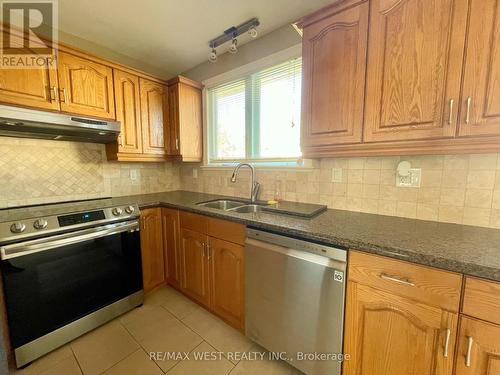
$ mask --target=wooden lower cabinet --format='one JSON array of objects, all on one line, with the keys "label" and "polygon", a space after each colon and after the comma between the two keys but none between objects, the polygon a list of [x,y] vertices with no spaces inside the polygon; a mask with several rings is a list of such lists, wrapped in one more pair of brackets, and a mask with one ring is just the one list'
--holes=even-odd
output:
[{"label": "wooden lower cabinet", "polygon": [[238,244],[210,237],[209,240],[209,259],[211,275],[211,309],[217,314],[222,317],[232,325],[241,330],[244,328],[244,247]]},{"label": "wooden lower cabinet", "polygon": [[207,235],[185,228],[181,228],[181,267],[182,271],[181,282],[181,290],[196,301],[206,306],[210,306],[209,275],[209,268],[207,250]]},{"label": "wooden lower cabinet", "polygon": [[180,237],[179,218],[179,211],[174,209],[162,208],[163,241],[164,246],[165,274],[166,279],[171,286],[179,289],[181,281]]},{"label": "wooden lower cabinet", "polygon": [[141,251],[142,257],[143,285],[144,291],[147,292],[164,283],[165,279],[163,251],[162,226],[161,208],[149,208],[141,211]]},{"label": "wooden lower cabinet", "polygon": [[[354,282],[349,282],[346,306],[345,340],[344,353],[350,355],[350,359],[344,362],[344,375],[437,375],[452,374],[454,349],[457,323],[457,313],[451,313],[440,308],[426,305]],[[450,333],[448,344],[448,354],[444,353],[448,329]]]},{"label": "wooden lower cabinet", "polygon": [[470,318],[464,316],[461,320],[459,340],[456,363],[455,375],[496,375],[500,374],[500,326],[476,319]]}]

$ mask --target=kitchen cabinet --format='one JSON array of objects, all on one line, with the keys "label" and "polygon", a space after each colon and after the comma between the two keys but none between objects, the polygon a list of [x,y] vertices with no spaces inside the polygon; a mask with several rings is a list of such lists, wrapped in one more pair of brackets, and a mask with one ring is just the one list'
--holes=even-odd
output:
[{"label": "kitchen cabinet", "polygon": [[210,306],[209,273],[209,269],[207,247],[207,235],[185,228],[181,228],[181,251],[182,275],[181,290],[195,300],[205,306]]},{"label": "kitchen cabinet", "polygon": [[459,341],[457,354],[455,375],[495,375],[500,373],[500,326],[486,322],[470,318],[463,316],[461,319]]},{"label": "kitchen cabinet", "polygon": [[163,244],[164,242],[165,262],[165,268],[166,278],[169,284],[178,289],[180,288],[181,276],[180,240],[179,211],[174,209],[162,208]]},{"label": "kitchen cabinet", "polygon": [[148,79],[140,78],[140,96],[142,123],[142,136],[143,154],[166,155],[166,151],[165,132],[167,128],[167,94],[166,87],[162,84]]},{"label": "kitchen cabinet", "polygon": [[365,2],[357,6],[340,11],[335,8],[327,12],[319,19],[306,20],[303,25],[303,53],[302,140],[302,147],[306,147],[362,142],[366,59],[369,3]]},{"label": "kitchen cabinet", "polygon": [[211,237],[209,237],[209,260],[211,276],[211,288],[212,292],[211,301],[211,307],[214,312],[228,321],[234,326],[242,330],[244,329],[244,247],[241,245]]},{"label": "kitchen cabinet", "polygon": [[111,67],[80,57],[64,52],[60,51],[58,57],[58,67],[59,93],[60,107],[62,111],[82,115],[99,117],[109,119],[115,119],[114,93],[113,82],[113,72]]},{"label": "kitchen cabinet", "polygon": [[344,362],[344,375],[357,375],[398,374],[403,375],[452,374],[457,333],[458,312],[462,280],[461,275],[349,250],[349,278],[347,290],[344,353],[350,353],[350,359]]},{"label": "kitchen cabinet", "polygon": [[202,118],[202,113],[201,84],[181,76],[179,76],[168,81],[169,123],[168,155],[175,156],[186,162],[201,162],[203,157]]},{"label": "kitchen cabinet", "polygon": [[140,219],[141,225],[141,251],[142,257],[143,285],[144,291],[147,292],[158,286],[162,285],[165,281],[162,232],[162,217],[160,208],[151,208],[142,210]]},{"label": "kitchen cabinet", "polygon": [[364,141],[385,141],[448,137],[454,136],[456,129],[464,43],[468,5],[468,0],[395,0],[391,1],[371,0],[370,27],[368,50],[365,126]]},{"label": "kitchen cabinet", "polygon": [[117,144],[118,148],[117,152],[127,154],[142,154],[142,138],[141,115],[139,83],[139,78],[135,75],[119,70],[114,70],[114,82],[116,113],[116,120],[121,123],[121,132],[119,136]]},{"label": "kitchen cabinet", "polygon": [[469,21],[465,58],[462,94],[462,100],[460,104],[461,112],[459,130],[459,136],[500,135],[500,4],[495,0],[472,0],[470,8]]}]

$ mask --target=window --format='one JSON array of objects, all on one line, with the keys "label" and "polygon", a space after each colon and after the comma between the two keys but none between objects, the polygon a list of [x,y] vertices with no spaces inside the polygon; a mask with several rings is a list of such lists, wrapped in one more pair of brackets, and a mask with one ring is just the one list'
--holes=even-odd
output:
[{"label": "window", "polygon": [[249,161],[268,163],[278,163],[295,162],[301,157],[300,142],[301,58],[295,58],[278,65],[257,72],[240,79],[219,85],[208,89],[208,155],[210,164]]}]

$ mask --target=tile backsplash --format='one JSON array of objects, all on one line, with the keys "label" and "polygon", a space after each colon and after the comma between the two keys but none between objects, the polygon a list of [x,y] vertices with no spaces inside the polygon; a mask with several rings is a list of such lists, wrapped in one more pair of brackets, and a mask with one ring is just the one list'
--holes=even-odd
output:
[{"label": "tile backsplash", "polygon": [[98,144],[10,138],[0,136],[0,208],[42,203],[147,193],[179,189],[179,168],[177,164],[168,163],[129,163],[107,162],[104,145]]},{"label": "tile backsplash", "polygon": [[[262,185],[260,198],[268,200],[274,197],[277,185],[281,193],[282,199],[325,204],[331,208],[343,209],[388,215],[500,228],[500,165],[499,154],[475,154],[473,155],[455,155],[388,157],[327,158],[318,160],[315,168],[297,171],[291,170],[257,170],[257,179]],[[198,165],[181,165],[181,188],[188,190],[237,196],[248,197],[249,193],[250,177],[249,171],[242,169],[238,180],[234,184],[230,182],[231,170],[202,168]],[[408,160],[413,168],[422,168],[421,186],[417,188],[396,187],[396,167],[401,160]],[[334,168],[337,172],[336,182],[332,182]],[[198,178],[193,177],[193,168],[197,168]]]}]

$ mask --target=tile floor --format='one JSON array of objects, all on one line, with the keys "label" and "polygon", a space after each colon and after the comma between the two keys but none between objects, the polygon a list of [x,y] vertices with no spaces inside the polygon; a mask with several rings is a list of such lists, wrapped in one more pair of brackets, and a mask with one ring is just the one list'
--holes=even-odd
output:
[{"label": "tile floor", "polygon": [[[163,374],[176,375],[184,374],[195,375],[199,374],[222,375],[264,374],[279,375],[283,374],[296,375],[301,373],[284,362],[267,360],[239,360],[227,354],[223,354],[215,360],[196,360],[195,356],[201,352],[263,352],[263,349],[250,341],[243,335],[172,288],[164,287],[146,297],[144,305],[106,324],[39,359],[23,370],[13,371],[17,375],[71,375],[76,374],[93,375],[97,374],[114,375],[159,375]],[[150,361],[149,352],[186,352],[189,358],[159,358]]]}]

